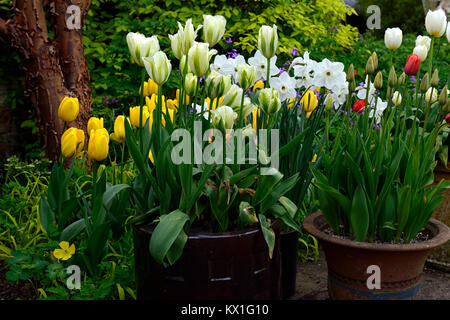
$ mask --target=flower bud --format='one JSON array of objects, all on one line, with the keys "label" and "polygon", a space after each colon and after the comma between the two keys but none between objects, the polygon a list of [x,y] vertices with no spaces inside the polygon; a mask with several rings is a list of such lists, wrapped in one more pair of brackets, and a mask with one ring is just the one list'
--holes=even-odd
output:
[{"label": "flower bud", "polygon": [[143,57],[150,57],[160,50],[159,42],[156,36],[153,36],[148,38],[143,35],[144,34],[129,32],[126,38],[130,53],[135,63],[140,66],[144,66]]},{"label": "flower bud", "polygon": [[[151,96],[154,94],[158,94],[158,85],[152,79],[148,79],[148,82],[144,82],[144,88],[143,93],[145,97],[150,96]],[[140,87],[139,94],[141,94],[141,89]]]},{"label": "flower bud", "polygon": [[165,53],[161,51],[156,52],[151,58],[143,58],[144,64],[147,71],[151,79],[161,86],[167,81],[170,75],[172,67],[170,61],[167,57]]},{"label": "flower bud", "polygon": [[66,122],[70,122],[74,120],[75,120],[78,115],[79,111],[79,100],[75,97],[64,97],[59,106],[58,111],[58,117],[62,120]]},{"label": "flower bud", "polygon": [[226,20],[223,16],[219,15],[214,16],[208,15],[203,15],[203,24],[204,40],[208,43],[211,48],[217,43],[218,43],[223,36],[225,32]]},{"label": "flower bud", "polygon": [[403,73],[398,77],[398,83],[397,81],[398,86],[400,86],[404,84],[405,82],[406,76],[405,72],[401,72]]},{"label": "flower bud", "polygon": [[439,103],[441,106],[445,106],[447,104],[448,98],[448,85],[445,85],[441,92],[439,96]]},{"label": "flower bud", "polygon": [[400,106],[402,102],[402,95],[397,91],[395,92],[394,93],[392,97],[392,102],[394,105],[395,106]]},{"label": "flower bud", "polygon": [[177,32],[177,33],[173,35],[169,35],[169,38],[171,42],[171,45],[172,51],[174,55],[177,59],[181,59],[183,57],[182,44],[182,38],[180,32]]},{"label": "flower bud", "polygon": [[212,56],[218,52],[215,49],[209,50],[209,43],[195,43],[189,50],[188,56],[188,60],[189,66],[193,73],[197,75],[199,78],[206,74],[209,68],[209,63]]},{"label": "flower bud", "polygon": [[234,84],[230,86],[230,87],[225,93],[222,103],[222,105],[226,105],[231,107],[232,108],[236,107],[241,105],[241,101],[243,93],[243,89],[238,86]]},{"label": "flower bud", "polygon": [[416,46],[413,51],[413,54],[415,54],[419,56],[421,61],[422,62],[426,60],[428,52],[428,48],[427,50],[426,46],[420,45],[418,46]]},{"label": "flower bud", "polygon": [[196,92],[195,93],[198,80],[198,77],[191,73],[188,73],[185,77],[185,89],[188,96],[194,97]]},{"label": "flower bud", "polygon": [[355,65],[351,64],[348,69],[346,77],[346,79],[349,83],[354,82],[355,82],[355,75],[354,66]]},{"label": "flower bud", "polygon": [[242,64],[237,66],[237,77],[239,85],[240,85],[243,90],[247,90],[251,88],[256,81],[257,79],[257,71],[255,66],[250,66],[246,64]]},{"label": "flower bud", "polygon": [[372,53],[372,57],[374,66],[374,70],[376,70],[378,67],[378,57],[376,52],[375,51]]},{"label": "flower bud", "polygon": [[88,155],[89,159],[98,161],[102,161],[107,157],[109,148],[109,135],[105,127],[100,129],[94,130],[91,131],[90,136],[88,147]]},{"label": "flower bud", "polygon": [[393,94],[394,89],[392,87],[388,86],[387,94],[387,98],[391,98]]},{"label": "flower bud", "polygon": [[237,117],[236,111],[235,113],[232,108],[228,106],[219,106],[221,107],[215,109],[211,111],[212,119],[212,123],[213,127],[222,131],[228,130],[233,128],[234,122]]},{"label": "flower bud", "polygon": [[375,70],[375,68],[372,56],[371,55],[367,61],[366,66],[366,73],[370,75],[371,73],[372,75]]},{"label": "flower bud", "polygon": [[381,71],[379,71],[376,76],[374,82],[374,84],[375,88],[379,90],[382,89],[383,85],[383,79]]},{"label": "flower bud", "polygon": [[215,100],[213,99],[223,96],[226,91],[231,87],[231,76],[229,75],[223,75],[213,70],[208,76],[205,82],[207,96],[211,99]]},{"label": "flower bud", "polygon": [[76,155],[78,153],[82,152],[84,147],[85,135],[83,130],[72,127],[66,130],[63,134],[61,138],[61,152],[64,158],[69,159]]},{"label": "flower bud", "polygon": [[437,89],[430,87],[426,92],[425,96],[425,100],[426,102],[431,104],[437,101],[438,96],[437,95]]},{"label": "flower bud", "polygon": [[331,96],[329,96],[326,100],[325,107],[325,111],[326,113],[330,113],[333,109],[333,100]]},{"label": "flower bud", "polygon": [[359,113],[363,113],[365,106],[366,102],[365,98],[364,100],[360,100],[356,101],[352,108],[352,111],[355,112]]},{"label": "flower bud", "polygon": [[272,58],[276,53],[278,46],[278,41],[277,26],[275,25],[272,27],[265,25],[263,25],[259,30],[258,44],[258,48],[262,55],[268,59]]},{"label": "flower bud", "polygon": [[395,67],[393,66],[392,66],[389,73],[388,81],[388,85],[393,88],[394,87],[396,86],[397,82],[397,76],[395,71]]},{"label": "flower bud", "polygon": [[425,93],[428,89],[429,88],[428,81],[428,73],[424,73],[426,74],[424,75],[420,84],[420,89],[422,93]]},{"label": "flower bud", "polygon": [[119,143],[123,143],[125,140],[125,128],[124,124],[125,122],[125,118],[123,115],[119,115],[116,119],[114,123],[114,132],[110,134],[110,138],[115,141]]},{"label": "flower bud", "polygon": [[416,75],[420,67],[420,63],[421,63],[420,57],[416,54],[412,53],[408,58],[404,68],[404,72],[408,75]]},{"label": "flower bud", "polygon": [[385,30],[385,34],[384,39],[386,48],[391,49],[389,50],[394,50],[398,49],[401,45],[403,36],[402,31],[400,28],[388,28]]},{"label": "flower bud", "polygon": [[87,127],[87,131],[88,135],[90,134],[91,130],[96,130],[104,127],[104,122],[103,118],[92,117],[88,120]]},{"label": "flower bud", "polygon": [[279,94],[277,90],[273,88],[265,88],[260,91],[259,99],[260,107],[265,113],[269,116],[273,115],[278,112],[281,107],[281,102],[279,98]]},{"label": "flower bud", "polygon": [[194,31],[194,27],[192,23],[192,19],[188,19],[186,23],[184,29],[180,22],[178,22],[179,30],[180,31],[178,31],[181,42],[182,53],[187,56],[190,49],[193,45],[195,42],[195,38],[196,40],[197,33],[202,27],[202,25],[199,25]]},{"label": "flower bud", "polygon": [[439,80],[439,73],[437,68],[436,68],[433,73],[430,83],[431,86],[436,87],[438,86]]},{"label": "flower bud", "polygon": [[426,16],[425,22],[425,26],[427,31],[431,36],[436,37],[441,37],[445,32],[447,25],[447,16],[444,10],[443,9],[439,9],[434,11],[429,10]]},{"label": "flower bud", "polygon": [[450,113],[448,113],[445,118],[446,123],[449,124],[450,124]]},{"label": "flower bud", "polygon": [[189,64],[187,62],[187,56],[185,55],[184,54],[180,60],[180,62],[179,67],[181,75],[184,76],[188,73],[192,72],[189,67]]}]

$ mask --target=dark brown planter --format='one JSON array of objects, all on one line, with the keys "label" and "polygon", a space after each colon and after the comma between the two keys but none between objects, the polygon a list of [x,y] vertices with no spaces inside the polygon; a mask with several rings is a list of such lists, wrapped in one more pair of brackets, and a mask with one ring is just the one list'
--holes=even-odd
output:
[{"label": "dark brown planter", "polygon": [[233,300],[281,299],[281,269],[279,237],[280,229],[280,221],[275,221],[272,226],[276,236],[273,258],[269,258],[267,245],[259,228],[247,229],[239,232],[221,233],[203,233],[189,234],[188,239],[182,257],[172,266],[165,268],[156,262],[151,256],[149,250],[149,243],[153,228],[149,226],[138,226],[134,228],[135,273],[138,299],[199,300],[209,300],[216,299]]},{"label": "dark brown planter", "polygon": [[[321,212],[316,212],[305,219],[303,223],[305,230],[320,240],[325,253],[328,267],[328,290],[330,298],[338,300],[343,299],[391,300],[402,299],[412,299],[420,287],[420,278],[426,258],[433,249],[447,242],[450,238],[450,229],[444,224],[432,218],[426,228],[426,232],[431,236],[430,240],[412,244],[382,244],[358,242],[331,236],[322,231],[329,226]],[[372,265],[379,266],[381,273],[381,289],[368,289],[367,280],[372,275],[367,273],[367,268]]]},{"label": "dark brown planter", "polygon": [[281,233],[280,237],[281,261],[281,277],[282,299],[287,299],[295,293],[296,287],[297,263],[297,253],[299,233],[295,230],[290,231]]},{"label": "dark brown planter", "polygon": [[[433,267],[450,273],[450,242],[446,243],[432,252],[427,260],[428,264]],[[447,189],[442,195],[444,198],[440,206],[434,210],[433,217],[450,227],[450,189]],[[446,168],[439,163],[434,172],[434,179],[436,184],[442,179],[446,180],[450,180],[450,170]]]}]

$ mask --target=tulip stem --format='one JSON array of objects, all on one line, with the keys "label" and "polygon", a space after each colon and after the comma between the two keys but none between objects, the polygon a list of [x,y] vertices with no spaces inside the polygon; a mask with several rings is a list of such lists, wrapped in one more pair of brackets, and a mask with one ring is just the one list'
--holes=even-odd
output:
[{"label": "tulip stem", "polygon": [[426,113],[425,117],[424,122],[422,133],[422,136],[423,138],[427,127],[427,122],[429,115],[431,103],[433,95],[433,91],[435,90],[432,86],[431,89],[430,96],[427,102],[427,106]]},{"label": "tulip stem", "polygon": [[[62,169],[64,164],[64,159],[62,151],[62,147],[61,150],[60,163]],[[67,124],[64,120],[63,126],[63,130],[61,136],[61,138],[64,133],[66,129]],[[61,145],[61,140],[60,143]],[[77,147],[78,149],[78,144]]]},{"label": "tulip stem", "polygon": [[121,158],[121,182],[123,185],[124,181],[124,175],[123,177],[124,171],[124,145],[122,142],[121,147],[121,153],[122,151]]},{"label": "tulip stem", "polygon": [[243,126],[242,122],[243,120],[243,113],[244,97],[244,91],[242,91],[241,102],[239,116],[238,128],[242,128]]},{"label": "tulip stem", "polygon": [[434,37],[432,37],[431,41],[429,58],[428,65],[428,76],[429,74],[428,81],[428,87],[430,87],[432,72],[432,62],[433,58],[434,44]]},{"label": "tulip stem", "polygon": [[270,58],[267,58],[267,73],[265,85],[265,88],[269,88],[270,71]]},{"label": "tulip stem", "polygon": [[139,125],[140,143],[139,142],[141,153],[143,153],[143,122],[142,124],[143,116],[143,112],[144,92],[144,81],[146,69],[142,69],[141,76],[141,81],[140,100],[140,112]]}]

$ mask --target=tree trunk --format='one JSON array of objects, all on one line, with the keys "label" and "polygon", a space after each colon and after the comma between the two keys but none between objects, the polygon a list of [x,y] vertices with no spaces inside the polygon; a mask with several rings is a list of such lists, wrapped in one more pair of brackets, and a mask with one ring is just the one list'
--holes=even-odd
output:
[{"label": "tree trunk", "polygon": [[[66,96],[73,96],[78,98],[80,103],[80,113],[76,120],[68,125],[86,130],[86,126],[91,110],[91,90],[89,86],[89,75],[86,61],[84,55],[81,32],[86,14],[90,5],[90,0],[56,0],[46,2],[51,8],[55,17],[53,25],[55,29],[55,40],[49,39],[43,0],[16,0],[13,7],[14,17],[6,22],[0,18],[0,37],[9,42],[15,48],[21,59],[26,78],[25,95],[36,110],[41,142],[48,158],[52,160],[57,160],[60,152],[60,138],[63,128],[63,123],[57,116],[60,101]],[[79,14],[79,28],[73,28],[73,23],[69,26],[70,17]],[[79,12],[74,13],[67,10],[70,5],[78,6]]]}]

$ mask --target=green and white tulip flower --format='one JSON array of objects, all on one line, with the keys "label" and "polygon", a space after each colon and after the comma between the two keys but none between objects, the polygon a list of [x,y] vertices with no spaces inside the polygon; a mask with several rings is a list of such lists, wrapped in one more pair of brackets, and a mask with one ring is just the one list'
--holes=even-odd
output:
[{"label": "green and white tulip flower", "polygon": [[143,58],[144,65],[151,79],[155,82],[160,86],[164,84],[168,79],[170,75],[172,67],[170,61],[167,57],[165,53],[161,51],[156,52],[151,58]]},{"label": "green and white tulip flower", "polygon": [[195,75],[191,73],[187,73],[185,77],[185,87],[187,95],[193,97],[195,96],[195,92],[198,79]]},{"label": "green and white tulip flower", "polygon": [[432,87],[431,87],[426,91],[425,96],[425,100],[426,102],[431,104],[437,101],[438,97],[438,91],[436,88]]},{"label": "green and white tulip flower", "polygon": [[183,56],[182,43],[182,38],[180,32],[177,32],[177,33],[173,35],[169,35],[169,38],[171,42],[171,45],[172,51],[175,57],[180,60]]},{"label": "green and white tulip flower", "polygon": [[231,85],[231,76],[229,75],[223,75],[213,70],[211,72],[206,79],[205,83],[207,96],[212,100],[218,97],[221,97],[224,93],[230,89]]},{"label": "green and white tulip flower", "polygon": [[272,58],[276,53],[278,45],[278,41],[277,26],[275,25],[272,27],[264,25],[260,28],[259,32],[258,43],[258,48],[263,55],[268,59]]},{"label": "green and white tulip flower", "polygon": [[445,33],[447,25],[447,19],[445,11],[443,9],[439,9],[434,11],[429,10],[426,16],[425,22],[425,26],[427,31],[431,36],[436,37],[440,37]]},{"label": "green and white tulip flower", "polygon": [[272,88],[265,88],[260,91],[259,100],[260,106],[263,111],[269,116],[270,116],[278,112],[281,107],[281,102],[279,98],[279,93],[276,89]]},{"label": "green and white tulip flower", "polygon": [[243,90],[247,90],[253,87],[253,86],[257,79],[257,71],[255,66],[250,66],[246,64],[241,64],[243,65],[238,65],[236,69],[237,69],[238,81],[239,85],[241,86]]},{"label": "green and white tulip flower", "polygon": [[188,19],[184,28],[183,27],[179,21],[178,23],[179,27],[178,36],[180,38],[181,44],[181,49],[184,55],[188,55],[190,48],[194,45],[196,37],[198,32],[202,27],[202,25],[199,25],[195,30],[192,23],[192,19]]},{"label": "green and white tulip flower", "polygon": [[392,102],[394,105],[395,106],[400,106],[402,102],[402,95],[397,91],[395,92],[394,93],[392,97]]},{"label": "green and white tulip flower", "polygon": [[234,122],[236,120],[237,116],[236,112],[234,112],[232,108],[228,106],[225,105],[211,111],[212,117],[212,123],[213,127],[222,131],[228,130],[233,128]]},{"label": "green and white tulip flower", "polygon": [[203,15],[203,24],[204,40],[212,47],[220,41],[224,34],[226,25],[226,20],[223,16],[219,15],[214,16],[210,15]]},{"label": "green and white tulip flower", "polygon": [[189,49],[188,56],[189,69],[199,77],[204,76],[207,72],[209,68],[210,58],[218,52],[215,49],[209,50],[209,43],[194,43],[192,47]]},{"label": "green and white tulip flower", "polygon": [[148,38],[143,35],[144,34],[129,32],[126,37],[127,43],[132,57],[135,63],[140,66],[144,66],[143,58],[147,57],[151,57],[160,50],[159,42],[156,36],[153,36]]},{"label": "green and white tulip flower", "polygon": [[243,89],[237,85],[233,84],[226,92],[224,96],[223,100],[221,104],[229,106],[233,108],[236,107],[240,107],[243,93]]},{"label": "green and white tulip flower", "polygon": [[386,48],[390,49],[391,50],[395,50],[399,48],[401,46],[402,42],[402,36],[403,38],[402,30],[399,28],[387,28],[385,31],[384,39]]}]

